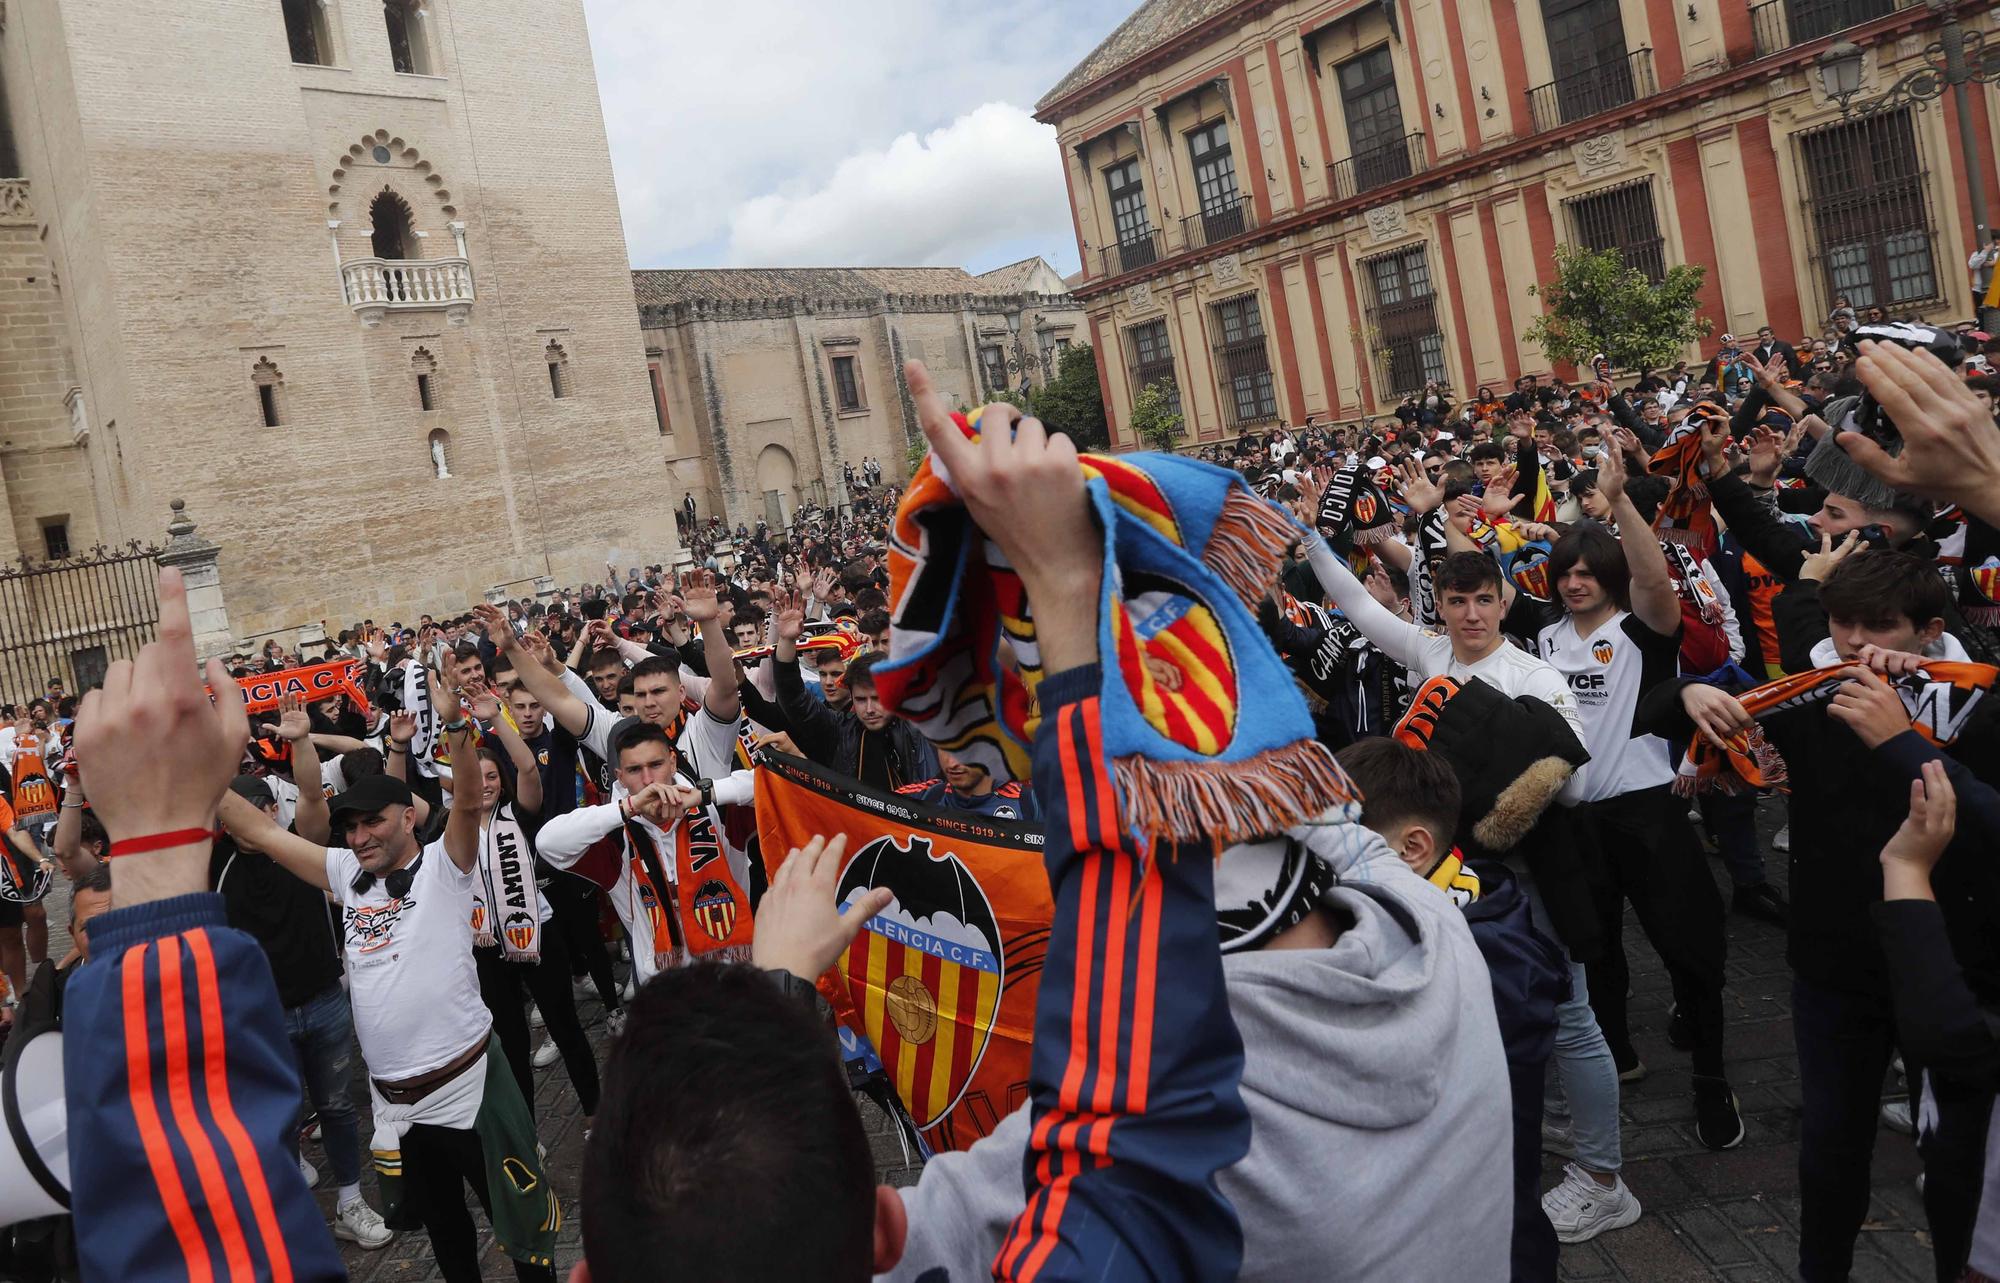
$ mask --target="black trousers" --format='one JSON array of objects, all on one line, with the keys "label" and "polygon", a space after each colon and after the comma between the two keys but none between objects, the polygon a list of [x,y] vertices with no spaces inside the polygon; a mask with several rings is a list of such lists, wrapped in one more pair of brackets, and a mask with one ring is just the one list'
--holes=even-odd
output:
[{"label": "black trousers", "polygon": [[568,973],[573,977],[590,976],[606,1012],[620,1008],[620,990],[613,971],[612,959],[599,926],[598,908],[601,894],[597,887],[584,879],[557,870],[548,876],[543,892],[553,911],[552,926],[562,937],[568,956]]},{"label": "black trousers", "polygon": [[[1847,1279],[1853,1264],[1854,1243],[1867,1214],[1871,1187],[1870,1166],[1878,1132],[1878,1110],[1896,1036],[1891,1004],[1885,997],[1837,989],[1796,977],[1793,988],[1793,1015],[1803,1108],[1799,1154],[1801,1199],[1800,1276],[1809,1283]],[[1980,1198],[1991,1094],[1935,1086],[1936,1128],[1919,1142],[1925,1170],[1924,1202],[1939,1283],[1959,1279],[1968,1256]],[[1923,1069],[1905,1056],[1914,1109],[1919,1105]]]},{"label": "black trousers", "polygon": [[1541,1129],[1547,1060],[1535,1065],[1509,1064],[1513,1127],[1514,1207],[1510,1283],[1556,1283],[1560,1247],[1554,1228],[1541,1206]]},{"label": "black trousers", "polygon": [[[447,1283],[481,1283],[475,1227],[464,1200],[464,1186],[469,1184],[490,1220],[491,1202],[482,1147],[476,1131],[417,1124],[410,1127],[401,1140],[401,1158],[410,1201],[429,1238],[439,1269]],[[556,1283],[553,1268],[512,1261],[516,1277],[524,1283]]]},{"label": "black trousers", "polygon": [[584,1116],[594,1115],[601,1090],[593,1052],[576,1013],[567,958],[560,935],[550,922],[541,933],[542,955],[538,963],[509,962],[500,946],[477,947],[474,951],[482,997],[492,1015],[496,1033],[530,1110],[535,1099],[529,1028],[523,1005],[523,996],[532,996],[543,1017],[546,1029],[558,1046]]},{"label": "black trousers", "polygon": [[1667,967],[1675,1002],[1690,1023],[1694,1035],[1693,1070],[1698,1075],[1722,1077],[1723,1007],[1721,998],[1726,950],[1723,902],[1705,862],[1699,840],[1686,816],[1687,804],[1665,785],[1579,806],[1586,856],[1594,875],[1592,891],[1605,946],[1599,959],[1586,964],[1591,1005],[1606,1038],[1614,1048],[1629,1046],[1627,1011],[1629,968],[1622,945],[1623,905],[1629,899],[1647,936]]}]

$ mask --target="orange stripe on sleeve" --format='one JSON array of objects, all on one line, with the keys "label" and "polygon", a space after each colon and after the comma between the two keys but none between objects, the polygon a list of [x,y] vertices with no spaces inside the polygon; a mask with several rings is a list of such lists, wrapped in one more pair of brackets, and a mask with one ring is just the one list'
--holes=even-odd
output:
[{"label": "orange stripe on sleeve", "polygon": [[268,1183],[257,1151],[233,1106],[228,1086],[225,1028],[213,951],[205,929],[194,929],[183,937],[194,963],[209,1108],[228,1146],[249,1199],[273,1283],[289,1283],[294,1274]]},{"label": "orange stripe on sleeve", "polygon": [[148,996],[144,973],[150,945],[137,945],[120,959],[129,1098],[137,1129],[166,1218],[183,1255],[190,1283],[209,1283],[213,1276],[211,1259],[164,1132],[153,1093],[147,1006]]},{"label": "orange stripe on sleeve", "polygon": [[167,939],[160,942],[160,980],[163,1042],[167,1057],[167,1096],[176,1127],[192,1158],[208,1212],[216,1226],[232,1280],[254,1278],[248,1244],[219,1161],[202,1120],[196,1112],[190,1066],[179,940]]}]

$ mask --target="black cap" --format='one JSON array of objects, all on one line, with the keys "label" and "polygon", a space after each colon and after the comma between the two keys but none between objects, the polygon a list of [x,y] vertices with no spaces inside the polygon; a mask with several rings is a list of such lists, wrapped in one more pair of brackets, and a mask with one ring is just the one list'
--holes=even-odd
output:
[{"label": "black cap", "polygon": [[262,777],[245,774],[234,778],[229,785],[230,790],[251,803],[260,806],[275,804],[275,795],[268,782]]},{"label": "black cap", "polygon": [[341,817],[345,814],[372,814],[392,805],[412,806],[415,798],[405,781],[384,774],[365,776],[329,801],[330,817],[337,833]]}]

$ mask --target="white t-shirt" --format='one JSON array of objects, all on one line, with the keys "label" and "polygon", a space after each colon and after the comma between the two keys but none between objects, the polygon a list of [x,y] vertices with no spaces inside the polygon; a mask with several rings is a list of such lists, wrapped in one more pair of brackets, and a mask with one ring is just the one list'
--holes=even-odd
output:
[{"label": "white t-shirt", "polygon": [[1642,692],[1678,674],[1679,637],[1656,633],[1628,611],[1617,611],[1587,636],[1581,636],[1568,615],[1539,632],[1537,645],[1542,657],[1560,673],[1574,695],[1584,727],[1583,742],[1592,757],[1574,776],[1570,790],[1578,801],[1599,801],[1671,783],[1675,774],[1667,741],[1656,735],[1633,735],[1633,718]]},{"label": "white t-shirt", "polygon": [[327,852],[327,881],[342,907],[342,937],[355,1028],[371,1076],[392,1082],[442,1068],[487,1036],[492,1018],[482,999],[473,954],[471,918],[475,872],[461,872],[438,839],[422,849],[409,891],[399,899],[390,897],[385,878],[376,877],[364,893],[353,890],[361,868],[351,848],[330,848]]}]

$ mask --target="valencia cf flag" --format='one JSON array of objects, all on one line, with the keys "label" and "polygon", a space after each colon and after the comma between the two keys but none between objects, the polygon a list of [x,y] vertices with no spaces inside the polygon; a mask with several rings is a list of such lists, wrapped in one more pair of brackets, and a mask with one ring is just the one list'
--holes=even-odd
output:
[{"label": "valencia cf flag", "polygon": [[843,908],[874,888],[889,888],[896,898],[856,938],[847,954],[819,985],[844,1024],[871,1042],[908,1113],[935,1150],[967,1148],[1026,1098],[1038,974],[1053,912],[1038,827],[967,812],[923,806],[783,755],[771,753],[756,775],[761,850],[773,878],[788,852],[818,834],[846,833],[847,850],[836,893]]}]

